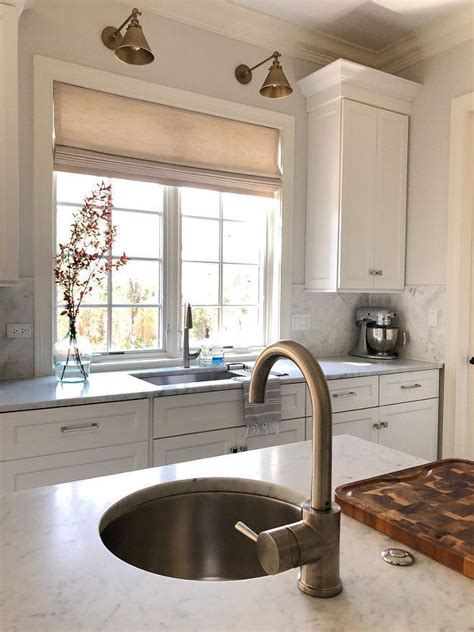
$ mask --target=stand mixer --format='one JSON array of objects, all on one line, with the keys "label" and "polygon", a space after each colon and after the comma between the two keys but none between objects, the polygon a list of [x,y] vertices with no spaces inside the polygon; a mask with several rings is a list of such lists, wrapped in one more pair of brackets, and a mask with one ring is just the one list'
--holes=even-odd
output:
[{"label": "stand mixer", "polygon": [[358,343],[355,349],[349,353],[354,356],[372,359],[378,359],[391,360],[396,359],[398,355],[394,350],[398,339],[399,329],[392,326],[392,322],[396,315],[394,312],[390,312],[387,308],[379,307],[362,306],[356,309],[356,323],[361,329]]}]

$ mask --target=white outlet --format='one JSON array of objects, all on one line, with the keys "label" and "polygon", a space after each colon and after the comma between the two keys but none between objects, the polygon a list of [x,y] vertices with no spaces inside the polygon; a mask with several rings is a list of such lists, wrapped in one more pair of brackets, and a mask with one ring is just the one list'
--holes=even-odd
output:
[{"label": "white outlet", "polygon": [[32,323],[24,323],[22,324],[7,324],[7,338],[31,338],[32,334]]},{"label": "white outlet", "polygon": [[292,331],[306,331],[310,330],[311,323],[309,314],[293,314],[292,317]]},{"label": "white outlet", "polygon": [[438,321],[438,310],[436,309],[429,309],[428,312],[428,326],[433,327],[437,327]]}]

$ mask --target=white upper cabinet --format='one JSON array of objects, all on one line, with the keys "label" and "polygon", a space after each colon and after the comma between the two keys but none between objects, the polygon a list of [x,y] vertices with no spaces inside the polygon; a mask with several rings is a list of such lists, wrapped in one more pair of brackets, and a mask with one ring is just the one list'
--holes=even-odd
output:
[{"label": "white upper cabinet", "polygon": [[419,84],[344,60],[338,60],[300,81],[299,85],[307,98],[307,110],[309,115],[305,286],[308,291],[369,291],[400,290],[404,289],[407,173],[408,119],[409,108]]}]

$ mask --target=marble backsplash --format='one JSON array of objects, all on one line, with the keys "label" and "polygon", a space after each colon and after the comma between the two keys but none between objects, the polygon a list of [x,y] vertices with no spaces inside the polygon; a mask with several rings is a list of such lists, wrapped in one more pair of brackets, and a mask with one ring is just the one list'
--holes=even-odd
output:
[{"label": "marble backsplash", "polygon": [[[310,331],[292,331],[292,338],[308,347],[315,355],[342,355],[355,346],[359,331],[354,322],[354,312],[356,307],[363,304],[387,306],[398,313],[397,325],[407,331],[407,345],[399,350],[401,356],[420,360],[443,361],[445,340],[445,310],[446,286],[409,286],[402,293],[385,294],[319,293],[305,292],[302,286],[294,285],[292,293],[292,314],[309,314],[311,319]],[[34,337],[23,339],[6,339],[6,323],[34,323],[33,278],[22,278],[17,286],[0,288],[0,378],[31,377],[34,373]],[[428,326],[428,312],[431,308],[437,311],[437,326]]]},{"label": "marble backsplash", "polygon": [[31,377],[34,373],[34,329],[32,338],[25,338],[7,339],[6,334],[6,323],[34,323],[34,309],[33,278],[22,278],[17,285],[9,287],[0,287],[0,378],[8,378]]},{"label": "marble backsplash", "polygon": [[[359,331],[354,322],[355,308],[363,304],[388,307],[397,313],[396,325],[407,332],[407,345],[397,349],[401,357],[430,361],[444,361],[445,329],[445,312],[446,286],[409,286],[403,292],[381,294],[323,293],[305,292],[302,286],[294,285],[292,295],[292,314],[309,314],[311,318],[311,327],[309,331],[292,331],[292,338],[308,347],[316,355],[338,355],[346,353],[355,346]],[[428,312],[431,308],[437,311],[437,326],[428,326]]]}]

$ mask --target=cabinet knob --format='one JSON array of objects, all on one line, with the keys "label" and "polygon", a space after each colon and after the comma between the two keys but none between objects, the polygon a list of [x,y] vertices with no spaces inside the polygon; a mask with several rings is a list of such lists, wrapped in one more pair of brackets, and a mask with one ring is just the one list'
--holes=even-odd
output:
[{"label": "cabinet knob", "polygon": [[469,363],[472,365],[474,365],[474,357],[471,357]]},{"label": "cabinet knob", "polygon": [[388,424],[389,426],[388,422],[381,422],[380,424],[381,428],[388,428]]},{"label": "cabinet knob", "polygon": [[373,423],[373,427],[374,429],[378,429],[378,430],[382,428],[382,427],[380,423]]}]

